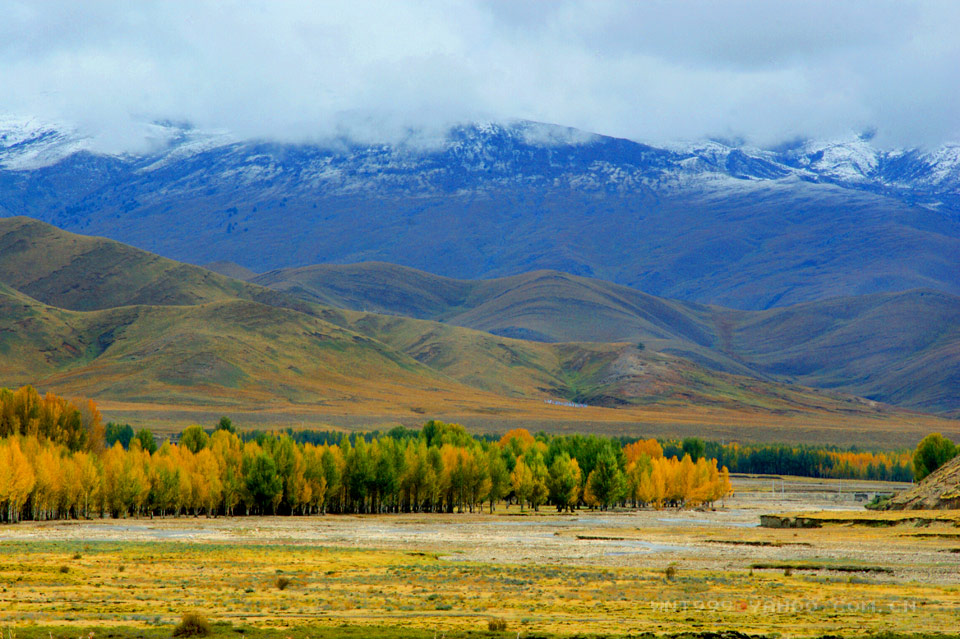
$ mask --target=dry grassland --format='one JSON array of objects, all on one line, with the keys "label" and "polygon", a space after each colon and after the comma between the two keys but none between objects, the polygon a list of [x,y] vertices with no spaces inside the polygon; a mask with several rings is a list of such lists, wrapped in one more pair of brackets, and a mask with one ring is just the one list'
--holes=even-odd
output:
[{"label": "dry grassland", "polygon": [[[834,495],[835,483],[787,480],[778,486],[769,478],[737,479],[739,494],[717,511],[581,512],[571,516],[546,512],[521,516],[517,510],[502,508],[492,515],[418,515],[349,517],[196,519],[29,523],[0,529],[0,628],[15,629],[19,637],[78,636],[92,628],[102,636],[167,636],[183,612],[197,610],[214,623],[214,634],[226,636],[413,636],[614,636],[735,630],[747,633],[791,637],[834,635],[854,637],[878,632],[911,633],[955,632],[960,606],[960,528],[952,521],[877,527],[828,522],[814,529],[769,529],[756,526],[760,515],[807,507],[837,513],[855,507],[849,492]],[[498,633],[487,630],[489,619],[504,619],[508,629]],[[882,484],[847,485],[845,491],[874,490]]]}]

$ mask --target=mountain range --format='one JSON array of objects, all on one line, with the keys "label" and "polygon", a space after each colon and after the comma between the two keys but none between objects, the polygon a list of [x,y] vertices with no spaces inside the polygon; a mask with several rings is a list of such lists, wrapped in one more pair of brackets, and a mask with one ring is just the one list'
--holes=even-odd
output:
[{"label": "mountain range", "polygon": [[178,260],[197,264],[228,260],[257,272],[323,263],[387,262],[459,279],[499,278],[539,270],[553,270],[610,281],[662,297],[757,311],[825,299],[927,288],[960,295],[960,145],[931,150],[877,150],[866,135],[831,141],[798,141],[767,150],[718,141],[658,147],[534,122],[460,125],[437,139],[414,135],[393,144],[362,144],[346,139],[299,144],[244,140],[169,123],[150,124],[151,151],[107,155],[69,127],[7,117],[0,121],[0,215],[28,215],[69,230],[109,237]]},{"label": "mountain range", "polygon": [[729,429],[806,424],[841,441],[843,430],[924,422],[960,415],[960,148],[880,150],[866,134],[833,141],[801,140],[767,149],[720,141],[655,146],[532,122],[461,125],[433,138],[416,132],[390,144],[360,143],[347,138],[293,144],[242,139],[168,122],[146,125],[151,142],[138,152],[108,153],[67,125],[4,117],[0,119],[0,384],[38,383],[61,392],[90,394],[121,411],[153,410],[152,417],[185,407],[335,416],[377,415],[390,422],[428,414],[482,419],[544,419],[545,400],[588,404],[597,423],[670,423]]}]

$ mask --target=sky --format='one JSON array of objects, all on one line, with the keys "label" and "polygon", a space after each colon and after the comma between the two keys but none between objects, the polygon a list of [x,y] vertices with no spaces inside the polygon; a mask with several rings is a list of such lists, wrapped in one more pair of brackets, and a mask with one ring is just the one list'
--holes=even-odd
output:
[{"label": "sky", "polygon": [[412,130],[431,135],[457,122],[527,119],[654,143],[720,138],[767,146],[803,137],[834,137],[875,129],[877,145],[931,147],[960,139],[960,2],[769,0],[682,1],[658,2],[590,0],[420,1],[270,2],[175,2],[0,0],[0,113],[73,123],[108,148],[124,149],[142,144],[143,122],[170,120],[249,137],[308,142],[335,135],[388,143]]}]

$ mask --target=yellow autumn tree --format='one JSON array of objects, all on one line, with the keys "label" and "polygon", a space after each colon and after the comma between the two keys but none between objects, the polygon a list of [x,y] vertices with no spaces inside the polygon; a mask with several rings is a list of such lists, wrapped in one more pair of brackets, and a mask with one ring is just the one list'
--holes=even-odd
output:
[{"label": "yellow autumn tree", "polygon": [[522,510],[529,501],[534,491],[534,476],[532,471],[524,461],[523,456],[517,456],[515,466],[511,474],[511,484],[516,498]]},{"label": "yellow autumn tree", "polygon": [[22,508],[34,487],[36,478],[35,472],[29,461],[22,451],[19,438],[8,438],[0,443],[0,507],[5,507],[6,512],[5,516],[0,514],[7,521],[15,523],[20,520]]}]

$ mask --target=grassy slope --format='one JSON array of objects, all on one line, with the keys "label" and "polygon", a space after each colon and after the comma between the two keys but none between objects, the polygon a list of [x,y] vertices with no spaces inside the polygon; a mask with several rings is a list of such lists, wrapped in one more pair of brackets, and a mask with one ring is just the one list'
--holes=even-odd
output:
[{"label": "grassy slope", "polygon": [[361,310],[433,320],[521,339],[551,342],[641,342],[649,349],[671,353],[720,371],[761,377],[765,376],[713,346],[719,341],[713,319],[714,309],[702,305],[658,298],[620,285],[554,271],[538,271],[499,279],[470,281],[447,278],[383,262],[346,265],[323,265],[272,271],[253,278],[253,282],[309,300],[353,310]]},{"label": "grassy slope", "polygon": [[111,240],[73,234],[27,217],[0,218],[0,281],[35,299],[59,308],[83,311],[104,309],[137,304],[164,305],[190,305],[232,299],[245,299],[303,310],[304,303],[268,289],[237,280],[197,267],[167,259]]},{"label": "grassy slope", "polygon": [[241,280],[248,281],[256,277],[257,273],[247,268],[233,262],[227,261],[217,261],[202,265],[207,269],[228,277]]},{"label": "grassy slope", "polygon": [[628,341],[642,336],[655,339],[682,339],[706,345],[713,341],[704,320],[709,320],[709,309],[699,305],[660,299],[623,286],[555,271],[538,271],[510,277],[488,280],[457,280],[391,264],[371,262],[347,265],[321,265],[273,271],[255,277],[251,281],[309,299],[345,308],[431,319],[496,333],[513,330],[541,335],[544,341],[590,341],[605,342]]},{"label": "grassy slope", "polygon": [[674,356],[638,350],[632,343],[566,343],[550,344],[510,339],[427,321],[345,311],[337,323],[384,342],[465,383],[506,395],[525,396],[536,393],[545,393],[575,401],[612,406],[628,404],[641,405],[681,405],[685,403],[739,409],[757,409],[779,413],[808,409],[821,410],[864,410],[864,404],[852,398],[822,393],[803,388],[767,383],[748,378],[711,371]]},{"label": "grassy slope", "polygon": [[6,385],[33,383],[62,392],[148,403],[179,403],[257,407],[322,404],[329,402],[358,400],[389,405],[413,389],[432,388],[441,396],[455,396],[468,390],[448,377],[383,344],[302,313],[242,300],[227,300],[191,306],[129,306],[90,312],[67,311],[53,308],[6,289],[0,292],[0,312],[9,320],[0,336],[0,380]]},{"label": "grassy slope", "polygon": [[[9,286],[0,287],[0,385],[30,383],[65,393],[93,395],[117,411],[153,410],[154,418],[188,408],[213,410],[299,412],[336,416],[376,415],[413,424],[425,416],[494,418],[548,428],[564,423],[625,433],[622,424],[693,424],[764,429],[797,426],[831,429],[836,440],[853,431],[926,432],[932,423],[949,433],[952,424],[866,405],[855,399],[714,372],[673,356],[638,349],[630,343],[553,344],[516,340],[436,322],[342,310],[289,300],[288,296],[163,259],[115,243],[67,234],[48,226],[17,220],[0,222],[0,239],[7,244],[0,262],[0,277],[56,304],[95,307],[102,296],[117,306],[89,311],[67,310],[40,302]],[[545,405],[545,397],[569,398],[609,407],[584,410]]]},{"label": "grassy slope", "polygon": [[439,403],[444,410],[473,405],[499,408],[505,401],[553,397],[609,406],[637,405],[682,408],[685,404],[783,415],[790,412],[851,410],[874,413],[853,400],[711,372],[671,356],[641,352],[627,344],[549,344],[521,341],[431,322],[352,312],[327,314],[332,323],[306,314],[243,300],[230,300],[190,306],[131,306],[87,312],[59,310],[7,289],[0,293],[0,309],[13,327],[2,332],[0,374],[5,384],[38,383],[65,392],[136,402],[278,407],[328,405],[352,401],[377,404],[382,411],[394,406],[410,408]]},{"label": "grassy slope", "polygon": [[716,370],[840,390],[912,408],[943,411],[960,408],[955,389],[960,382],[960,298],[943,293],[923,290],[835,299],[755,312],[737,311],[663,299],[608,282],[551,271],[539,271],[495,280],[453,280],[390,264],[366,263],[349,265],[324,265],[276,271],[257,276],[253,281],[308,299],[341,307],[407,315],[517,337],[547,341],[609,342],[628,341],[644,343],[648,349],[675,354]]},{"label": "grassy slope", "polygon": [[944,410],[959,407],[956,391],[960,384],[960,298],[935,291],[920,290],[831,300],[760,312],[719,314],[718,325],[728,327],[722,347],[761,371],[810,385],[838,389],[909,407]]}]

